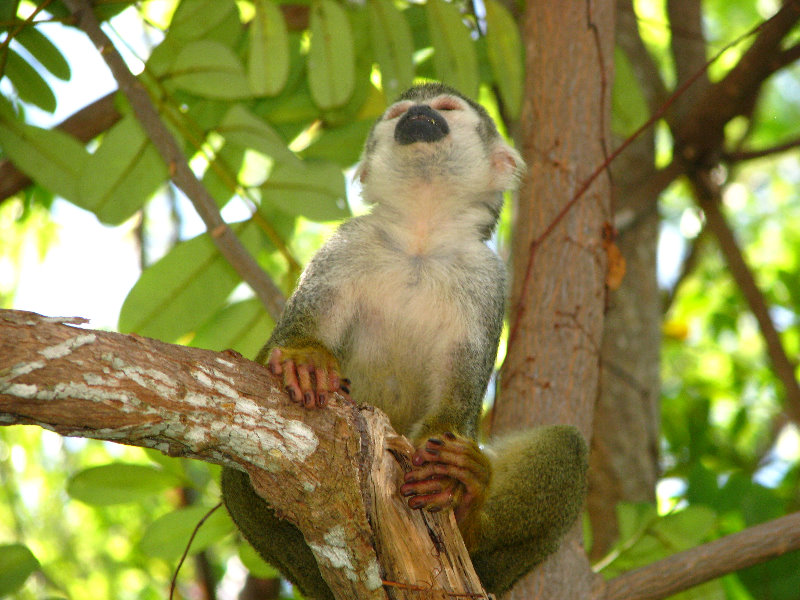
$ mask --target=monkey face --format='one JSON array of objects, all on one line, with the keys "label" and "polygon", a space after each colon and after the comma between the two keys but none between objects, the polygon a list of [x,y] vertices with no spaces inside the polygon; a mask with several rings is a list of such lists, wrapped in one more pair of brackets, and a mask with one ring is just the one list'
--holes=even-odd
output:
[{"label": "monkey face", "polygon": [[483,107],[451,88],[436,82],[412,87],[383,113],[371,130],[357,174],[362,184],[364,201],[385,203],[403,189],[409,194],[419,196],[422,192],[439,197],[464,197],[464,192],[473,195],[492,194],[514,187],[523,164],[519,154],[504,142],[491,118]]}]

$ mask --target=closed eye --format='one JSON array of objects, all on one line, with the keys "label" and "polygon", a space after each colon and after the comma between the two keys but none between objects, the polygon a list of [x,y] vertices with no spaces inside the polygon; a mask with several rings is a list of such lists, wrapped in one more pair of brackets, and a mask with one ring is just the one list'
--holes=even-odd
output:
[{"label": "closed eye", "polygon": [[405,113],[412,104],[409,102],[401,102],[392,106],[388,109],[384,115],[383,120],[390,120],[398,117]]},{"label": "closed eye", "polygon": [[435,99],[431,104],[432,108],[441,111],[462,110],[463,108],[462,104],[455,98],[449,96],[445,96]]}]

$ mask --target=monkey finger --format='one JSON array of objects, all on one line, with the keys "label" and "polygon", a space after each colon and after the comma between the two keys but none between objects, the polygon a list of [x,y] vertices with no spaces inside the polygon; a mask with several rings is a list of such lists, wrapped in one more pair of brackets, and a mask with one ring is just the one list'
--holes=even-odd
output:
[{"label": "monkey finger", "polygon": [[443,480],[439,478],[440,479],[429,479],[417,481],[412,481],[404,483],[400,488],[401,495],[405,497],[421,495],[436,494],[441,492],[445,486]]},{"label": "monkey finger", "polygon": [[302,402],[302,395],[300,386],[298,380],[297,370],[293,361],[286,361],[283,365],[283,376],[284,388],[293,402]]},{"label": "monkey finger", "polygon": [[470,470],[450,464],[436,463],[432,463],[430,471],[434,474],[446,476],[455,480],[463,486],[465,499],[470,502],[475,498],[485,495],[485,491],[487,486],[488,481],[477,477]]},{"label": "monkey finger", "polygon": [[329,385],[329,373],[325,368],[319,367],[314,368],[314,378],[316,385],[316,406],[322,408],[327,404],[328,396],[330,390]]},{"label": "monkey finger", "polygon": [[433,462],[452,465],[463,469],[471,473],[473,478],[484,481],[488,485],[490,474],[490,467],[488,462],[483,455],[470,449],[466,451],[460,449],[454,450],[448,445],[437,451],[437,457]]},{"label": "monkey finger", "polygon": [[316,402],[316,395],[312,384],[311,369],[308,364],[301,364],[296,366],[297,373],[297,377],[301,394],[302,401],[305,407],[308,408],[314,407]]},{"label": "monkey finger", "polygon": [[423,508],[430,512],[437,512],[444,509],[451,508],[459,504],[461,495],[460,486],[449,486],[436,493],[427,494],[414,496],[409,499],[408,503],[411,508]]},{"label": "monkey finger", "polygon": [[278,348],[274,348],[271,352],[267,363],[270,370],[273,374],[278,375],[283,374],[282,355],[282,351]]}]

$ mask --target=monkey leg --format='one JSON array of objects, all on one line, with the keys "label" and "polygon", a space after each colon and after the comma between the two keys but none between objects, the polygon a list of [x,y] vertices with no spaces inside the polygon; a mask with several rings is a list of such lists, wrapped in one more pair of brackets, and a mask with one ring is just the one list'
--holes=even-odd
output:
[{"label": "monkey leg", "polygon": [[341,378],[338,360],[320,343],[296,348],[280,347],[273,348],[266,363],[275,375],[283,375],[284,386],[292,401],[303,404],[307,408],[324,407],[331,393],[341,391],[348,394],[347,380]]},{"label": "monkey leg", "polygon": [[582,510],[586,488],[587,450],[585,440],[575,427],[558,425],[539,427],[509,436],[490,447],[489,454],[492,466],[492,479],[480,517],[476,548],[470,552],[476,570],[487,591],[499,595],[546,557],[557,550],[562,537],[574,522]]},{"label": "monkey leg", "polygon": [[225,504],[234,521],[249,543],[256,549],[263,559],[280,570],[283,575],[297,586],[305,597],[316,600],[333,600],[333,595],[320,574],[314,557],[300,532],[294,525],[277,517],[275,513],[265,501],[253,491],[247,474],[230,468],[224,468],[222,472],[222,491]]}]

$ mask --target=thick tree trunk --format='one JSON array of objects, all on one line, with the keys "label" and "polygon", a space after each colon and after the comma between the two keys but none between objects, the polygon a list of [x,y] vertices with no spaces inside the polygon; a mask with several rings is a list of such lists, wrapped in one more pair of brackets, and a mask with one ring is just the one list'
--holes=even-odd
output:
[{"label": "thick tree trunk", "polygon": [[[521,193],[514,225],[513,270],[509,346],[501,377],[502,396],[494,412],[493,433],[545,423],[574,423],[590,440],[594,408],[598,392],[599,366],[606,293],[607,258],[603,238],[604,225],[610,222],[609,179],[604,172],[583,192],[582,187],[596,168],[604,163],[610,142],[608,129],[613,48],[613,2],[562,3],[534,0],[528,3],[524,19],[527,77],[520,136],[524,155],[530,168]],[[558,553],[512,590],[508,598],[587,598],[593,581],[580,540],[580,528],[576,526]]]}]

